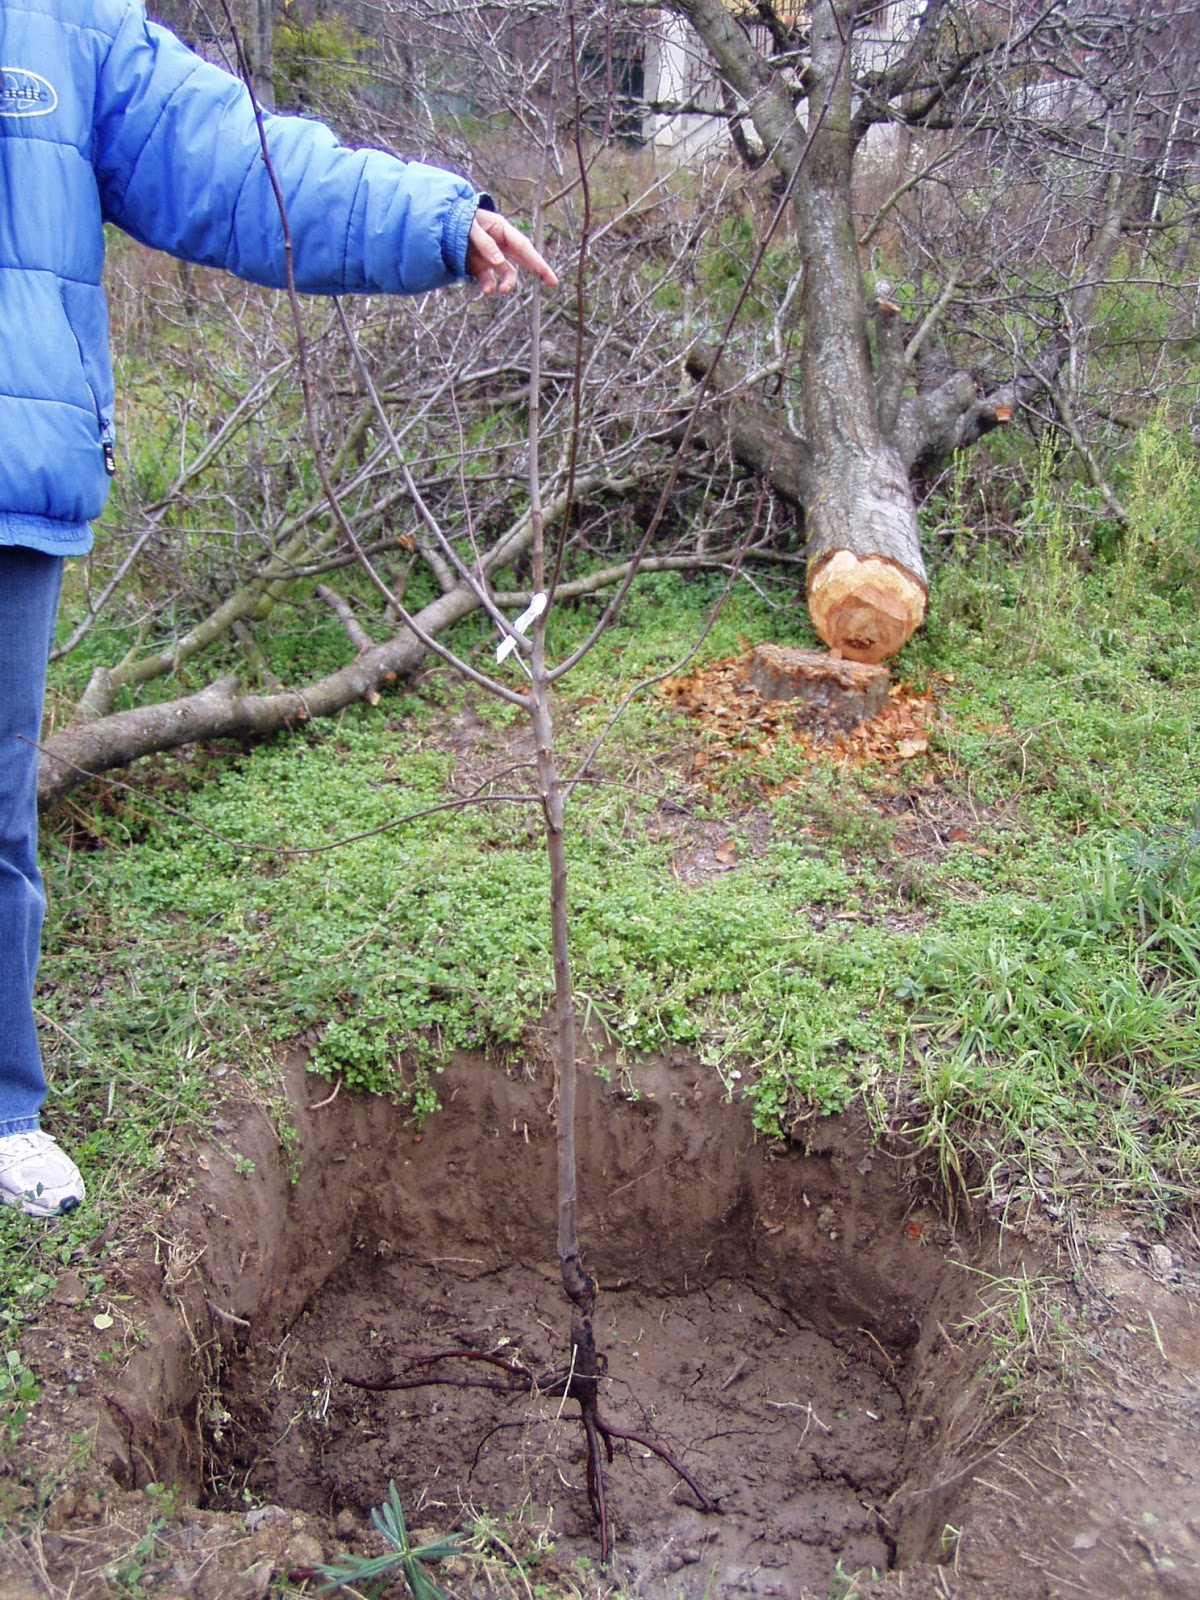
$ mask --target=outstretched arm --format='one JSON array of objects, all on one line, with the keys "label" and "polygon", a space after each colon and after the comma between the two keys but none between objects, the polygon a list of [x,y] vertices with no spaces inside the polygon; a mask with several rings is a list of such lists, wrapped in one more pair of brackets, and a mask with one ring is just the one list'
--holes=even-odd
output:
[{"label": "outstretched arm", "polygon": [[[253,103],[242,82],[201,59],[165,30],[147,21],[139,0],[130,0],[98,79],[92,156],[104,216],[145,242],[191,260],[224,267],[243,278],[281,288],[287,279],[283,232],[263,154]],[[469,274],[488,293],[511,289],[521,268],[533,271],[550,285],[555,277],[529,241],[495,212],[479,210],[481,196],[467,180],[417,162],[406,163],[376,150],[346,150],[323,125],[298,117],[265,115],[264,127],[271,163],[285,198],[296,287],[309,292],[424,292]]]}]

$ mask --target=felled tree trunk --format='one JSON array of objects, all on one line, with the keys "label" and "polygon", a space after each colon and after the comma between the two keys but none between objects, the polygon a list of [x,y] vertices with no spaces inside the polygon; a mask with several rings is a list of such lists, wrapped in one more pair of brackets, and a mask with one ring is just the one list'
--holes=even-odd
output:
[{"label": "felled tree trunk", "polygon": [[854,661],[879,662],[897,652],[924,618],[927,588],[913,496],[905,461],[881,424],[867,333],[866,309],[851,202],[851,173],[854,150],[850,38],[854,27],[854,0],[816,0],[812,7],[811,56],[806,85],[809,111],[808,149],[787,88],[757,54],[720,0],[679,0],[725,76],[744,101],[777,167],[792,183],[799,244],[805,267],[802,346],[799,358],[807,461],[802,492],[808,539],[808,604],[816,631],[834,651]]},{"label": "felled tree trunk", "polygon": [[927,589],[913,497],[904,463],[880,426],[868,343],[866,314],[851,200],[853,154],[850,39],[854,23],[854,0],[826,0],[813,6],[809,84],[811,147],[796,180],[794,205],[805,256],[802,363],[804,428],[815,462],[813,494],[806,511],[810,562],[807,585],[809,610],[818,634],[835,650],[852,660],[878,663],[897,652],[924,618]]},{"label": "felled tree trunk", "polygon": [[[977,8],[936,0],[912,9],[881,66],[877,47],[854,68],[854,30],[889,8],[864,7],[859,0],[811,0],[808,7],[783,9],[766,0],[738,9],[721,0],[668,0],[692,23],[779,172],[791,185],[804,285],[802,339],[795,370],[804,408],[802,438],[725,370],[711,374],[717,420],[707,420],[698,437],[711,444],[722,430],[736,458],[771,477],[773,489],[802,505],[808,536],[808,602],[817,631],[843,656],[874,663],[894,653],[924,617],[926,589],[911,482],[1026,409],[1056,417],[1112,517],[1124,524],[1128,517],[1076,422],[1072,392],[1101,287],[1148,197],[1146,145],[1139,135],[1113,140],[1110,163],[1087,157],[1098,175],[1093,228],[1060,299],[1061,319],[1002,381],[979,384],[973,374],[931,359],[930,332],[957,292],[957,269],[918,329],[907,329],[885,283],[873,285],[874,341],[867,340],[868,311],[852,208],[852,166],[856,149],[871,127],[897,121],[915,126],[971,128],[974,114],[956,112],[955,95],[985,67],[1002,86],[1012,68],[1009,38],[990,21],[974,32]],[[984,92],[989,118],[1013,117],[1013,103],[1006,88],[993,102]],[[1033,63],[1047,58],[1024,21],[1018,37]],[[1167,38],[1165,10],[1137,48],[1155,60],[1144,40]],[[688,355],[694,374],[711,366],[711,352]],[[1166,131],[1155,173],[1164,171],[1172,131]],[[1069,120],[1062,125],[1076,140],[1084,136]],[[1097,83],[1108,69],[1096,59]]]}]

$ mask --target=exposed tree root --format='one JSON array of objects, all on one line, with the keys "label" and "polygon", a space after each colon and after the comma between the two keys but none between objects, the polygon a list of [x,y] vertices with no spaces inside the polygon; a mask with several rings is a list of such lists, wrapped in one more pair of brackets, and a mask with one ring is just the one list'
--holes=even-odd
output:
[{"label": "exposed tree root", "polygon": [[[605,1359],[596,1352],[590,1318],[577,1310],[573,1320],[574,1359],[570,1368],[537,1372],[517,1358],[470,1348],[443,1350],[414,1359],[408,1369],[425,1369],[414,1375],[396,1375],[374,1380],[344,1375],[344,1381],[359,1390],[386,1392],[437,1386],[484,1389],[500,1395],[525,1394],[576,1401],[585,1438],[587,1494],[598,1529],[601,1564],[609,1564],[612,1547],[603,1468],[614,1461],[614,1442],[640,1445],[666,1464],[691,1490],[701,1512],[718,1514],[720,1505],[668,1449],[646,1434],[617,1426],[603,1417],[598,1408],[598,1386],[608,1367]],[[495,1369],[501,1376],[470,1376],[427,1370],[438,1363],[453,1361],[477,1362]]]}]

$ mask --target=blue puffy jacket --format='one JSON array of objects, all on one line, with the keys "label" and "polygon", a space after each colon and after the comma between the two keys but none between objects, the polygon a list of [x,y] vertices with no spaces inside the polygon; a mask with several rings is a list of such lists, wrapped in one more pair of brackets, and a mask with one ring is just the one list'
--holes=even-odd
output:
[{"label": "blue puffy jacket", "polygon": [[[78,554],[90,547],[89,523],[104,507],[113,460],[113,385],[102,274],[105,220],[147,243],[194,262],[219,266],[256,283],[280,287],[286,282],[283,232],[250,98],[241,82],[195,55],[128,0],[0,0],[0,544],[19,544],[56,554]],[[267,116],[267,141],[286,204],[297,288],[313,292],[421,292],[464,275],[468,234],[480,197],[468,181],[375,151],[347,151],[324,126],[302,118]]]}]

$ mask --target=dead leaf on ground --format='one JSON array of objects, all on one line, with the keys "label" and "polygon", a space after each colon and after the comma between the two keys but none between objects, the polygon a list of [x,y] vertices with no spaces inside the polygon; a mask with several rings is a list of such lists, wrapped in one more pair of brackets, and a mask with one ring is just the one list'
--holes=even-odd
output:
[{"label": "dead leaf on ground", "polygon": [[927,737],[922,735],[915,737],[898,740],[896,746],[897,753],[902,760],[909,760],[928,751],[929,745]]}]

